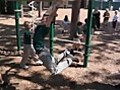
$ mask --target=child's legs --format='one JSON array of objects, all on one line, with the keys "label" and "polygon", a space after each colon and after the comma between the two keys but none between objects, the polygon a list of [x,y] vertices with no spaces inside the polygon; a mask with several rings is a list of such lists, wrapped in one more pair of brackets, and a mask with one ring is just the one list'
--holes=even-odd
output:
[{"label": "child's legs", "polygon": [[39,59],[38,55],[37,55],[35,50],[32,44],[30,47],[30,53],[32,58],[36,61]]},{"label": "child's legs", "polygon": [[113,29],[116,29],[117,21],[113,21],[112,23]]},{"label": "child's legs", "polygon": [[57,56],[56,60],[57,58],[57,62],[59,62],[63,59],[69,55],[70,55],[70,50],[69,52],[66,48],[66,50],[63,50],[65,51],[61,53]]},{"label": "child's legs", "polygon": [[21,64],[24,65],[26,64],[29,57],[30,51],[30,49],[29,45],[25,45],[24,43],[24,50],[22,51],[24,51],[22,59]]},{"label": "child's legs", "polygon": [[0,73],[0,84],[3,84],[4,80],[3,82],[2,75]]},{"label": "child's legs", "polygon": [[105,17],[103,22],[106,23],[108,23],[109,18],[107,17]]},{"label": "child's legs", "polygon": [[65,53],[60,53],[57,57],[57,62],[58,62],[63,59],[65,55],[63,54]]},{"label": "child's legs", "polygon": [[[52,73],[57,74],[64,70],[65,68],[69,67],[70,64],[71,66],[72,60],[71,58],[68,58],[64,61],[62,61],[57,64],[55,62],[54,56],[53,58],[47,49],[43,49],[40,54],[38,54],[39,57],[42,61],[44,66]],[[66,50],[58,56],[61,58],[62,58],[66,56],[65,53],[66,55]],[[59,61],[61,60],[60,58]]]},{"label": "child's legs", "polygon": [[112,25],[113,29],[115,29],[115,22],[113,20]]},{"label": "child's legs", "polygon": [[56,67],[56,71],[55,74],[57,74],[61,72],[72,64],[72,59],[71,58],[67,58],[67,59],[61,62],[60,61]]},{"label": "child's legs", "polygon": [[56,72],[55,71],[54,68],[55,70],[55,60],[51,55],[47,49],[43,49],[40,53],[41,54],[38,54],[40,60],[42,60],[44,66],[52,73]]}]

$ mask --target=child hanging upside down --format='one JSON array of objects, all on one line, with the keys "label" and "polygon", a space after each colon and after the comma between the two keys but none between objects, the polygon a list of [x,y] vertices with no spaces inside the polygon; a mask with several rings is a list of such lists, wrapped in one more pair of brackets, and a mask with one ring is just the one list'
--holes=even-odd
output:
[{"label": "child hanging upside down", "polygon": [[51,55],[49,51],[45,46],[44,40],[48,33],[49,33],[50,27],[49,29],[52,20],[50,20],[52,19],[48,17],[50,16],[44,15],[41,21],[41,24],[40,24],[36,27],[33,39],[33,44],[37,54],[38,55],[40,60],[42,61],[44,66],[53,74],[57,74],[64,70],[65,68],[70,67],[68,66],[72,64],[72,59],[73,57],[68,50],[66,50],[62,53],[59,55],[58,55],[56,59],[52,56]]}]

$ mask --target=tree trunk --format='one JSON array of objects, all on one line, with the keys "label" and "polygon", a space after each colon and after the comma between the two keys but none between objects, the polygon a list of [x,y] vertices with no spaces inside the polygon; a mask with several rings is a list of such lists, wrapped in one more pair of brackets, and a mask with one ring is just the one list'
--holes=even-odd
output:
[{"label": "tree trunk", "polygon": [[81,0],[75,0],[74,2],[73,0],[72,7],[72,11],[71,24],[70,29],[71,27],[70,32],[70,39],[74,39],[72,38],[74,37],[76,33],[75,34],[75,29],[76,29],[79,16],[80,10]]}]

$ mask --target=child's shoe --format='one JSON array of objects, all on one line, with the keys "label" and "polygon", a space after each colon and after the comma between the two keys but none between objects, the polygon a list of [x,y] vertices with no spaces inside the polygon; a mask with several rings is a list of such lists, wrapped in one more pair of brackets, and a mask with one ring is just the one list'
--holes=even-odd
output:
[{"label": "child's shoe", "polygon": [[29,66],[21,64],[20,63],[20,67],[23,69],[28,69],[29,67]]},{"label": "child's shoe", "polygon": [[66,49],[64,52],[64,56],[67,57],[73,58],[73,56],[71,52]]},{"label": "child's shoe", "polygon": [[35,62],[35,64],[40,65],[42,65],[44,63],[40,60],[39,60]]}]

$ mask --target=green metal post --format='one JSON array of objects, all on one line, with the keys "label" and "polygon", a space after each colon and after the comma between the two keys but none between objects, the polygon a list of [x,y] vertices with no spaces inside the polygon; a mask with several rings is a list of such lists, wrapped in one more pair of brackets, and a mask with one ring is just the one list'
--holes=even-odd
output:
[{"label": "green metal post", "polygon": [[19,25],[19,11],[20,13],[19,6],[19,2],[17,0],[15,3],[15,26],[16,30],[17,42],[17,48],[18,54],[20,54],[21,44],[20,38]]},{"label": "green metal post", "polygon": [[50,28],[50,52],[53,57],[53,53],[54,41],[54,23],[52,21]]},{"label": "green metal post", "polygon": [[89,55],[90,53],[90,44],[91,38],[92,24],[92,12],[93,4],[94,0],[89,0],[88,11],[88,15],[87,28],[87,32],[86,39],[85,48],[84,61],[84,65],[82,66],[87,67]]}]

